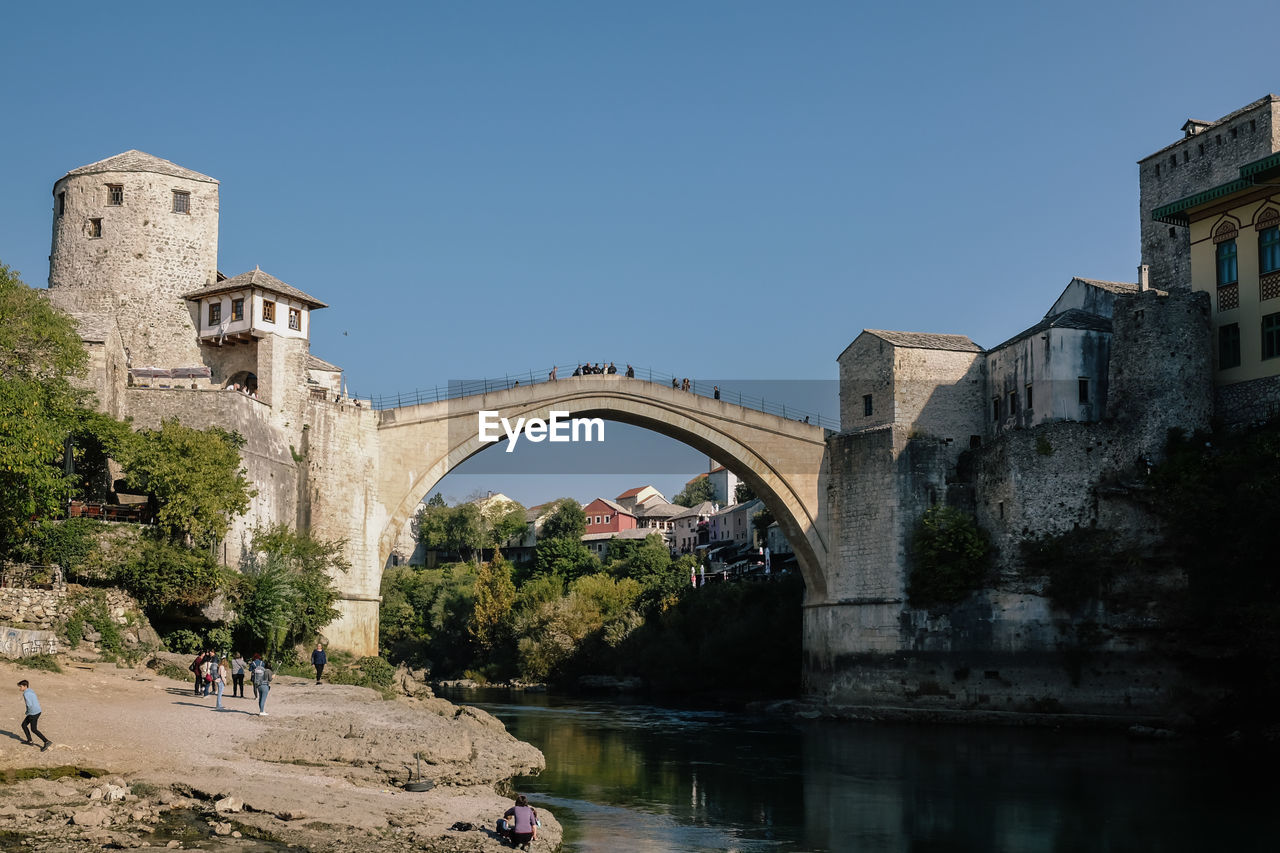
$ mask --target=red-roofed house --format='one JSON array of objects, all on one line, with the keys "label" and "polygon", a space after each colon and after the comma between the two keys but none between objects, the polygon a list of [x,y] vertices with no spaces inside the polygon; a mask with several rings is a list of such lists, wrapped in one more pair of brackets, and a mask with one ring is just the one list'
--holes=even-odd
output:
[{"label": "red-roofed house", "polygon": [[587,522],[585,534],[614,533],[637,528],[636,516],[618,503],[602,498],[598,498],[583,507]]}]

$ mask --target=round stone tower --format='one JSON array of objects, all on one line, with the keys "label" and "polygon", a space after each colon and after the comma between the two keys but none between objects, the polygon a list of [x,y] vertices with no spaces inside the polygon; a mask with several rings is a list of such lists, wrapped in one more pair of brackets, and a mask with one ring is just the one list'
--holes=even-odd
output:
[{"label": "round stone tower", "polygon": [[219,196],[217,180],[140,151],[133,150],[70,171],[53,185],[54,211],[49,284],[52,303],[81,318],[87,317],[117,327],[130,367],[188,367],[202,364],[192,310],[182,295],[216,282]]}]

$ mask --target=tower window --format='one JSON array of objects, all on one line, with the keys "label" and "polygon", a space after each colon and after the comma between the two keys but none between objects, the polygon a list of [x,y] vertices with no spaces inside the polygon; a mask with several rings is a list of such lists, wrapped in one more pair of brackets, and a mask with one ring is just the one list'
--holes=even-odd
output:
[{"label": "tower window", "polygon": [[219,302],[209,303],[208,312],[208,325],[213,327],[221,323],[221,303]]},{"label": "tower window", "polygon": [[57,201],[57,215],[60,217],[65,214],[66,206],[66,191],[58,192]]},{"label": "tower window", "polygon": [[123,203],[123,186],[116,184],[107,184],[107,202],[108,206],[121,206]]},{"label": "tower window", "polygon": [[1030,383],[1025,386],[1025,410],[1033,410],[1033,387]]},{"label": "tower window", "polygon": [[262,318],[264,322],[270,323],[274,323],[275,319],[275,309],[276,305],[274,301],[266,301],[264,300],[262,304]]},{"label": "tower window", "polygon": [[872,395],[868,394],[863,396],[863,404],[864,416],[871,416],[873,412],[873,408]]},{"label": "tower window", "polygon": [[1016,391],[1010,391],[1008,394],[1008,410],[1011,417],[1016,415],[1018,410],[1018,396]]},{"label": "tower window", "polygon": [[300,320],[301,314],[299,309],[289,308],[288,324],[288,328],[299,332],[301,328],[301,324]]},{"label": "tower window", "polygon": [[1087,405],[1090,401],[1090,380],[1086,377],[1080,377],[1078,380],[1078,402],[1082,405]]},{"label": "tower window", "polygon": [[190,214],[190,192],[174,190],[173,193],[173,212],[181,214]]},{"label": "tower window", "polygon": [[993,397],[992,402],[992,408],[993,420],[997,423],[1000,421],[1001,405],[999,397]]},{"label": "tower window", "polygon": [[93,218],[88,221],[88,236],[91,238],[100,238],[102,235],[102,220],[99,218]]},{"label": "tower window", "polygon": [[244,299],[242,298],[232,299],[232,304],[231,319],[234,321],[239,321],[244,319]]},{"label": "tower window", "polygon": [[1220,326],[1218,333],[1219,355],[1219,369],[1223,370],[1239,366],[1241,362],[1239,325],[1235,323]]}]

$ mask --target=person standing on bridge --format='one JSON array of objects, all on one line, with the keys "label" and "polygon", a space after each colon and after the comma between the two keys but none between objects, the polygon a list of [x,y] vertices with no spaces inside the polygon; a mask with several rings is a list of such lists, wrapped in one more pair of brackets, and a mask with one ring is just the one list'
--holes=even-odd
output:
[{"label": "person standing on bridge", "polygon": [[625,374],[626,378],[635,378],[634,367],[628,363]]},{"label": "person standing on bridge", "polygon": [[558,367],[554,366],[549,373],[549,381],[557,381],[557,375]]},{"label": "person standing on bridge", "polygon": [[720,390],[717,384],[713,388],[713,394],[715,400],[720,400],[721,398]]}]

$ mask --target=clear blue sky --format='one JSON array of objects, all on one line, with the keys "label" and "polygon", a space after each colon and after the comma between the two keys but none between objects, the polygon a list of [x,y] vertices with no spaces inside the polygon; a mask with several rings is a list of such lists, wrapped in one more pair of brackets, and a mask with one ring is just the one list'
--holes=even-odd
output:
[{"label": "clear blue sky", "polygon": [[[38,287],[47,278],[52,183],[69,169],[136,147],[221,180],[220,268],[230,276],[257,266],[333,305],[315,317],[312,352],[347,368],[349,388],[366,395],[584,360],[610,359],[701,378],[832,380],[838,355],[863,327],[963,333],[990,347],[1035,322],[1073,275],[1133,281],[1139,259],[1136,160],[1175,140],[1186,117],[1213,119],[1280,87],[1275,61],[1274,3],[1071,3],[649,2],[534,3],[7,4],[0,14],[7,64],[0,86],[7,123],[0,140],[0,258]],[[489,472],[470,484],[461,473],[446,480],[448,495],[495,487],[528,502],[564,491],[589,499],[571,479],[521,476],[519,490]],[[614,494],[645,479],[640,471],[599,487]],[[670,472],[657,485],[669,493],[687,478]],[[693,454],[689,475],[706,464]]]}]

